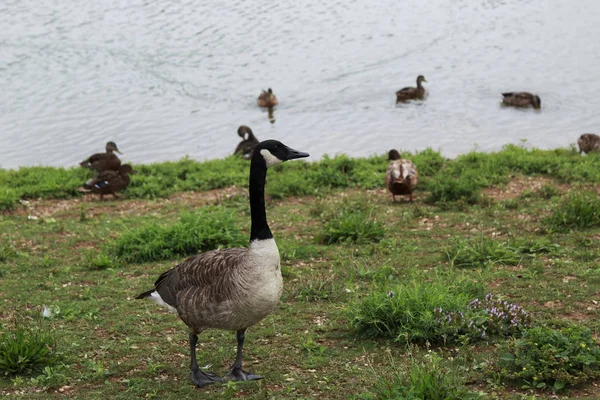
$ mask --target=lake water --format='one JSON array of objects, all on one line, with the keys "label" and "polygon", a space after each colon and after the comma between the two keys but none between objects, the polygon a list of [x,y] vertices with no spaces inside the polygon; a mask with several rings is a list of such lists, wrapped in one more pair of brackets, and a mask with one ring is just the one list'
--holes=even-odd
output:
[{"label": "lake water", "polygon": [[[276,138],[293,147],[308,152],[317,160],[324,154],[346,153],[353,156],[380,154],[394,147],[411,151],[431,147],[450,157],[477,147],[488,152],[525,138],[532,147],[551,148],[573,144],[582,132],[600,132],[600,2],[594,0],[430,0],[265,1],[146,1],[6,0],[0,6],[0,167],[13,168],[24,165],[72,166],[93,152],[103,151],[105,142],[112,139],[121,147],[124,160],[139,163],[178,159],[186,155],[199,160],[224,157],[232,152],[238,142],[237,127],[242,124],[250,125],[259,139]],[[542,112],[500,108],[501,91],[535,91],[542,99]],[[417,74],[426,75],[427,100],[396,106],[394,91],[409,85],[414,86]],[[267,112],[255,106],[258,93],[271,86],[280,100],[270,123]]]}]

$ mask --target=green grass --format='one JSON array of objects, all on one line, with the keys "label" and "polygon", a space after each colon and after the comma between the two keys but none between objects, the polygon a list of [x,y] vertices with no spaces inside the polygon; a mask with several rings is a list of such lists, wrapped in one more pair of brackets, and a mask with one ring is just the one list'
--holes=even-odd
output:
[{"label": "green grass", "polygon": [[22,326],[19,326],[14,329],[5,328],[4,332],[0,332],[0,374],[5,375],[31,375],[32,373],[40,371],[47,367],[52,367],[58,363],[59,357],[54,350],[55,346],[55,340],[50,334],[26,328]]},{"label": "green grass", "polygon": [[580,230],[600,226],[600,199],[596,192],[582,192],[576,191],[571,193],[563,200],[553,205],[552,214],[544,219],[544,223],[548,230],[556,232],[565,232],[571,230]]},{"label": "green grass", "polygon": [[[182,213],[177,222],[169,226],[163,226],[154,222],[150,222],[144,227],[127,230],[109,246],[107,252],[114,255],[125,262],[134,262],[138,263],[168,259],[191,255],[223,247],[238,247],[244,245],[247,241],[235,223],[231,212],[221,207],[205,207],[194,213],[186,212]],[[110,258],[105,255],[92,261],[98,268],[110,266]]]},{"label": "green grass", "polygon": [[[54,363],[41,363],[26,373],[0,376],[0,395],[18,399],[97,398],[312,399],[386,398],[419,397],[455,396],[455,389],[466,398],[551,400],[552,390],[535,390],[505,365],[508,375],[495,368],[510,351],[498,347],[523,339],[522,333],[546,326],[560,331],[570,342],[561,349],[578,358],[574,344],[580,339],[590,349],[600,325],[600,308],[597,299],[600,280],[599,227],[549,229],[546,220],[578,193],[592,193],[598,183],[598,154],[581,157],[571,150],[538,150],[511,145],[496,153],[471,152],[449,161],[433,150],[404,155],[420,167],[420,183],[413,203],[393,202],[383,185],[387,162],[383,155],[365,158],[331,157],[315,163],[291,162],[271,169],[267,178],[267,218],[280,250],[284,289],[276,311],[246,332],[244,368],[265,377],[262,381],[218,384],[196,390],[189,382],[188,330],[178,317],[148,301],[134,300],[135,295],[150,288],[157,276],[188,255],[208,248],[247,245],[249,212],[246,188],[249,163],[234,158],[200,163],[189,159],[136,167],[139,172],[121,200],[100,201],[94,198],[75,198],[65,181],[75,187],[88,177],[86,170],[42,168],[28,178],[24,171],[0,171],[0,189],[10,189],[14,211],[0,211],[0,332],[14,331],[15,321],[25,321],[27,332],[45,333],[53,340],[48,348],[61,359]],[[235,333],[211,330],[199,334],[198,363],[223,376],[235,358]],[[448,178],[468,183],[474,181],[475,202],[464,196],[424,202]],[[560,398],[579,399],[600,398],[597,379],[587,373],[576,386],[565,382]],[[565,333],[574,322],[591,331],[592,337]],[[63,185],[53,189],[40,180],[42,173]],[[487,187],[511,185],[501,198]],[[549,352],[540,348],[538,360],[551,360]],[[549,375],[545,387],[552,389],[557,380]]]},{"label": "green grass", "polygon": [[434,354],[431,354],[423,360],[415,360],[412,356],[405,370],[395,366],[392,370],[391,376],[378,376],[374,389],[374,392],[358,397],[362,399],[385,400],[396,400],[400,399],[411,400],[427,399],[436,400],[450,400],[477,399],[482,397],[469,391],[464,383],[464,378],[458,373],[443,365],[442,359]]}]

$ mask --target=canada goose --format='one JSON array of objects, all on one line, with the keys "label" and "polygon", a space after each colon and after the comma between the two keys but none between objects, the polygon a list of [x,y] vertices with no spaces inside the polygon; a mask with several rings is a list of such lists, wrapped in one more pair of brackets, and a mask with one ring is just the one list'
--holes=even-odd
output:
[{"label": "canada goose", "polygon": [[388,160],[391,161],[387,169],[386,176],[386,186],[393,196],[393,201],[395,201],[395,196],[409,194],[410,196],[409,200],[413,202],[413,197],[412,193],[418,182],[418,172],[414,163],[406,159],[402,159],[400,154],[397,150],[393,149],[388,152]]},{"label": "canada goose", "polygon": [[130,164],[124,164],[120,166],[118,171],[108,170],[101,172],[94,178],[89,180],[80,188],[78,190],[83,193],[93,193],[100,194],[100,200],[102,200],[105,194],[112,194],[115,198],[119,198],[116,192],[124,189],[130,184],[130,178],[129,174],[135,174]]},{"label": "canada goose", "polygon": [[397,102],[407,101],[413,99],[423,99],[425,94],[425,90],[423,86],[422,87],[422,82],[428,82],[423,75],[419,75],[416,81],[417,83],[417,87],[406,87],[401,89],[396,92]]},{"label": "canada goose", "polygon": [[267,91],[263,90],[257,99],[257,105],[260,107],[273,107],[277,105],[278,103],[277,97],[273,94],[273,90],[269,87]]},{"label": "canada goose", "polygon": [[587,133],[586,134],[582,134],[578,140],[579,152],[587,153],[591,152],[600,151],[600,136],[595,134]]},{"label": "canada goose", "polygon": [[80,163],[81,167],[89,168],[99,173],[107,170],[111,170],[116,171],[120,169],[121,162],[117,156],[112,152],[116,152],[122,154],[118,149],[116,144],[110,140],[106,145],[106,153],[96,153]]},{"label": "canada goose", "polygon": [[[176,311],[190,330],[189,337],[191,357],[191,379],[199,388],[214,382],[230,380],[255,380],[263,377],[242,370],[242,356],[245,330],[259,322],[274,310],[279,300],[283,288],[279,253],[266,219],[264,192],[267,168],[285,161],[309,156],[309,154],[292,149],[276,140],[267,140],[258,144],[251,160],[249,183],[249,191],[251,218],[250,244],[248,248],[233,248],[206,252],[188,259],[159,276],[154,288],[139,295],[138,299],[147,297]],[[230,370],[224,378],[219,378],[216,374],[200,371],[196,357],[196,345],[199,333],[210,328],[236,331],[237,343],[237,356]]]},{"label": "canada goose", "polygon": [[526,92],[505,92],[507,93],[502,93],[503,97],[502,104],[509,106],[525,108],[531,106],[535,109],[541,109],[541,100],[539,96]]},{"label": "canada goose", "polygon": [[[254,149],[258,144],[259,142],[254,135],[252,131],[248,126],[243,125],[238,128],[238,135],[243,139],[237,146],[234,152],[234,154],[242,156],[245,159],[251,159]],[[245,135],[248,135],[247,140]]]}]

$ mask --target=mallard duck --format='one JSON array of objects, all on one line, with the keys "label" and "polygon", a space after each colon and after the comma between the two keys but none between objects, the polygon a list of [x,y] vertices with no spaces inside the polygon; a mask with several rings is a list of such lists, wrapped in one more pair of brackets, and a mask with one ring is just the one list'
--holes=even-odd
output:
[{"label": "mallard duck", "polygon": [[130,183],[130,175],[135,173],[130,164],[124,164],[119,167],[118,171],[108,170],[99,174],[94,178],[89,180],[80,188],[78,190],[83,193],[95,193],[100,195],[100,200],[102,200],[105,194],[112,194],[115,198],[119,198],[116,192],[125,189]]},{"label": "mallard duck", "polygon": [[[232,380],[239,381],[256,380],[262,377],[242,369],[243,349],[246,329],[257,324],[277,308],[283,288],[279,251],[267,222],[264,195],[267,169],[282,162],[310,156],[306,153],[292,149],[277,140],[268,140],[259,143],[251,159],[249,179],[249,193],[251,228],[249,246],[242,248],[229,248],[210,251],[191,257],[159,276],[153,288],[138,295],[137,299],[150,299],[175,311],[189,329],[191,377],[196,386],[202,387],[212,383]],[[199,334],[208,329],[218,329],[236,332],[237,344],[236,360],[223,379],[214,373],[204,371],[199,368],[196,356],[196,347]]]},{"label": "mallard duck", "polygon": [[392,194],[394,202],[396,195],[404,195],[408,194],[410,196],[409,200],[413,202],[413,197],[412,193],[418,182],[418,172],[414,163],[406,159],[402,159],[400,154],[397,150],[393,149],[388,152],[388,160],[391,161],[387,169],[386,176],[386,186]]},{"label": "mallard duck", "polygon": [[273,94],[273,90],[269,87],[267,91],[263,90],[261,94],[258,97],[257,101],[257,105],[260,107],[273,107],[277,105],[278,103],[277,97]]},{"label": "mallard duck", "polygon": [[600,136],[595,134],[587,133],[586,134],[582,134],[578,140],[579,152],[587,153],[591,152],[600,151]]},{"label": "mallard duck", "polygon": [[[237,146],[234,152],[234,154],[242,156],[245,159],[251,159],[254,149],[259,143],[252,131],[248,126],[243,125],[238,128],[238,135],[243,139]],[[245,137],[247,133],[247,138]]]},{"label": "mallard duck", "polygon": [[423,99],[425,95],[425,89],[422,85],[422,82],[428,82],[423,75],[419,75],[416,80],[417,84],[417,87],[406,87],[401,89],[396,92],[397,102],[407,101],[413,99]]},{"label": "mallard duck", "polygon": [[541,109],[541,100],[539,96],[526,92],[505,92],[507,93],[502,93],[503,97],[502,103],[507,106],[520,107],[525,108],[531,106],[535,109]]},{"label": "mallard duck", "polygon": [[121,164],[120,159],[113,153],[116,152],[122,154],[118,149],[116,144],[110,140],[106,145],[106,153],[98,153],[94,154],[85,160],[80,163],[80,167],[89,168],[99,173],[109,170],[118,171]]}]

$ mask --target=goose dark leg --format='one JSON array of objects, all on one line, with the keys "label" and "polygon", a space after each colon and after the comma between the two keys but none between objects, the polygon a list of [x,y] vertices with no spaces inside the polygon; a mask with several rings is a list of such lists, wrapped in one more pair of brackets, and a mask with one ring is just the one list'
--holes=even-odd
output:
[{"label": "goose dark leg", "polygon": [[410,192],[410,196],[409,201],[412,202],[413,202],[413,196],[412,192]]},{"label": "goose dark leg", "polygon": [[112,192],[112,194],[116,200],[117,199],[120,197],[114,192]]},{"label": "goose dark leg", "polygon": [[190,344],[191,364],[191,376],[192,380],[197,387],[202,387],[212,383],[219,382],[223,381],[216,374],[209,372],[204,372],[200,370],[197,364],[196,353],[196,346],[198,338],[196,334],[190,332],[189,337]]},{"label": "goose dark leg", "polygon": [[242,381],[251,380],[255,380],[262,379],[262,376],[253,374],[242,369],[243,347],[245,335],[245,328],[237,331],[236,335],[238,344],[237,349],[237,354],[236,359],[233,365],[230,370],[224,378],[225,381],[232,380]]}]

